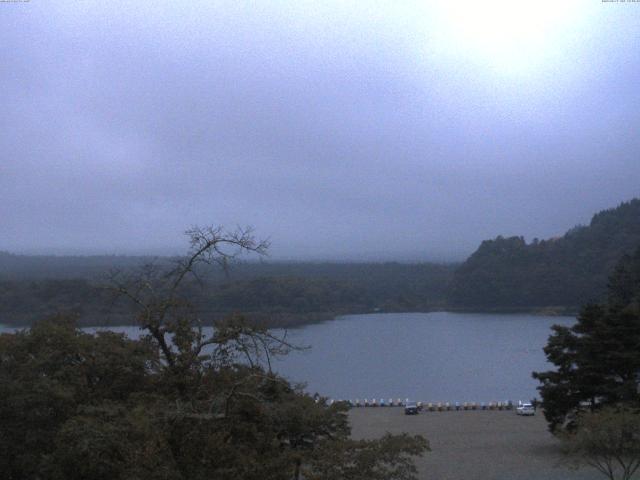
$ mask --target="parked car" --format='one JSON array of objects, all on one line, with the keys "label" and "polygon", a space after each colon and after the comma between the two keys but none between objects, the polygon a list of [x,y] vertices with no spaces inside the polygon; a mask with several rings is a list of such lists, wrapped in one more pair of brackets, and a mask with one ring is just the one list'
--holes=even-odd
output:
[{"label": "parked car", "polygon": [[419,413],[419,410],[418,406],[416,402],[406,402],[405,404],[404,411],[405,415],[414,415]]},{"label": "parked car", "polygon": [[516,414],[518,415],[527,416],[531,416],[535,415],[535,409],[531,403],[526,403],[522,404],[516,408]]}]

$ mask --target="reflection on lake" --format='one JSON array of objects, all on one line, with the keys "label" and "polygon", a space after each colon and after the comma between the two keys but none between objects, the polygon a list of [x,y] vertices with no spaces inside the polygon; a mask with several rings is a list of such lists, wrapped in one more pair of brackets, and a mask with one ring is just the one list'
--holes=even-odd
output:
[{"label": "reflection on lake", "polygon": [[[288,338],[297,344],[312,346],[308,351],[296,352],[275,362],[273,367],[292,381],[307,382],[310,393],[318,392],[328,397],[349,399],[405,397],[428,401],[463,401],[528,400],[536,396],[537,382],[531,378],[531,371],[549,369],[542,349],[550,333],[550,326],[554,324],[570,325],[576,320],[571,317],[548,317],[528,315],[467,314],[437,312],[433,313],[348,315],[327,322],[289,331]],[[136,338],[141,331],[135,327],[112,328]]]}]

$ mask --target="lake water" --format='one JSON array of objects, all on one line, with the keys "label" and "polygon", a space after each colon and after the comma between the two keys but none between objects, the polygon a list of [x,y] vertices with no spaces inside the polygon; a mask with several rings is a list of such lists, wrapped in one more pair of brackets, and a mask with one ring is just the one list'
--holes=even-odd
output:
[{"label": "lake water", "polygon": [[550,369],[542,349],[546,343],[553,324],[572,325],[576,320],[571,317],[548,317],[528,315],[502,315],[435,312],[436,313],[351,315],[289,332],[294,341],[312,346],[308,352],[298,352],[278,363],[277,370],[293,380],[307,380],[309,391],[336,398],[352,399],[375,398],[409,398],[428,401],[469,401],[528,400],[537,395],[537,382],[531,376],[532,371]]},{"label": "lake water", "polygon": [[[576,321],[571,317],[550,317],[527,315],[470,314],[435,312],[408,314],[375,314],[342,316],[335,320],[288,331],[288,338],[297,344],[311,346],[309,350],[293,353],[274,363],[274,368],[292,381],[307,383],[308,392],[341,399],[406,398],[434,402],[528,400],[537,395],[537,382],[531,378],[531,371],[549,369],[542,349],[546,342],[553,324],[570,325]],[[139,330],[135,327],[113,328],[137,338]]]}]

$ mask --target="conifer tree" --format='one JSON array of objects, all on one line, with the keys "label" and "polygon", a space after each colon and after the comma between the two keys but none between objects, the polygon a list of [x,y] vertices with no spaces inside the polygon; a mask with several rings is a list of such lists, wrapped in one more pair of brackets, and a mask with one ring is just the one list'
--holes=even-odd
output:
[{"label": "conifer tree", "polygon": [[547,345],[544,349],[549,361],[556,366],[555,370],[533,373],[533,377],[542,382],[539,388],[542,398],[542,405],[551,431],[555,432],[559,429],[572,428],[579,413],[585,410],[593,411],[607,405],[637,406],[639,402],[638,386],[640,364],[640,247],[632,256],[626,255],[621,259],[610,278],[608,301],[601,305],[588,305],[582,308],[576,324],[571,327],[554,326]]}]

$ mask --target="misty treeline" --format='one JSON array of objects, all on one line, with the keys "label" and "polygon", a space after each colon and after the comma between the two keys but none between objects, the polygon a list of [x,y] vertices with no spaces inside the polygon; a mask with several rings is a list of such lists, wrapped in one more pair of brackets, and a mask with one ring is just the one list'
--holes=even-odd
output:
[{"label": "misty treeline", "polygon": [[[202,283],[192,282],[182,287],[183,292],[198,309],[210,316],[221,316],[238,311],[270,326],[289,326],[329,319],[338,314],[391,311],[431,310],[445,307],[446,290],[455,266],[432,264],[369,263],[340,264],[336,263],[321,263],[239,262],[231,265],[227,275],[219,272],[201,274]],[[46,262],[46,277],[41,270],[35,278],[23,278],[6,275],[0,282],[0,323],[25,325],[52,313],[72,312],[78,316],[81,324],[130,324],[130,304],[122,299],[116,299],[104,286],[108,284],[109,269],[102,256],[92,267],[89,259],[74,258],[71,263],[78,266],[78,278],[56,278],[56,269],[50,267],[57,262]],[[151,262],[160,267],[171,264],[175,259],[138,258],[130,264],[123,261],[118,262],[118,271],[131,271],[145,263]],[[4,255],[15,265],[19,262],[19,257]],[[63,275],[68,276],[72,270],[66,264]],[[25,262],[33,262],[27,256]]]},{"label": "misty treeline", "polygon": [[[430,311],[441,309],[477,311],[545,311],[549,313],[576,313],[582,304],[605,299],[607,279],[617,261],[640,245],[640,200],[635,199],[595,215],[588,226],[576,226],[561,237],[527,243],[522,237],[500,237],[485,241],[463,264],[407,263],[349,263],[242,261],[234,264],[227,273],[220,271],[203,273],[203,286],[195,283],[185,288],[193,303],[210,316],[220,316],[240,311],[269,326],[292,326],[328,319],[340,314],[382,312]],[[129,271],[149,262],[159,266],[171,264],[176,258],[127,257],[117,256],[77,257],[23,256],[0,253],[0,323],[26,325],[46,315],[59,312],[75,312],[83,324],[125,324],[130,322],[130,306],[125,302],[115,301],[103,287],[111,271]]]}]

